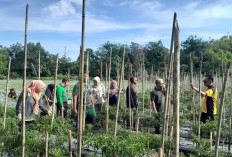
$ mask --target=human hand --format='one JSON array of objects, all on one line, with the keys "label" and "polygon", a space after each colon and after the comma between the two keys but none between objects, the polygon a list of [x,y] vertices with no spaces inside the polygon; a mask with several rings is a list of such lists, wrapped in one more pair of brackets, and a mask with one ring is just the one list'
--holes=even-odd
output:
[{"label": "human hand", "polygon": [[22,118],[22,115],[20,113],[17,117],[19,121],[20,120],[21,122]]},{"label": "human hand", "polygon": [[73,111],[74,116],[75,115],[79,114],[78,113],[76,109],[74,110]]},{"label": "human hand", "polygon": [[48,111],[48,116],[52,116],[52,112]]},{"label": "human hand", "polygon": [[192,82],[191,85],[192,89],[195,89],[196,88],[194,84]]}]

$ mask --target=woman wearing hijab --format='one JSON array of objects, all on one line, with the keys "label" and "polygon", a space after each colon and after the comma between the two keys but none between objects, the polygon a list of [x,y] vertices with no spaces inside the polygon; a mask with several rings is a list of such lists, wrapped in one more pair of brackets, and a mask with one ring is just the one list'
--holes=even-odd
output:
[{"label": "woman wearing hijab", "polygon": [[[43,110],[42,111],[50,116],[51,116],[51,112],[46,109],[43,105],[41,97],[41,93],[46,86],[43,82],[44,81],[38,80],[33,80],[27,87],[25,93],[26,97],[25,98],[25,112],[26,120],[34,120],[34,116],[35,114],[38,115],[39,113],[39,109]],[[19,120],[23,119],[22,118],[22,106],[23,96],[23,92],[22,92],[19,97],[16,107],[16,115]]]},{"label": "woman wearing hijab", "polygon": [[[117,82],[114,80],[112,80],[110,84],[109,99],[109,105],[113,106],[116,105],[117,105],[118,95],[119,90],[117,86]],[[123,93],[123,91],[120,92]]]},{"label": "woman wearing hijab", "polygon": [[94,84],[92,86],[91,92],[93,96],[95,107],[97,111],[100,111],[102,107],[102,103],[106,101],[104,101],[105,95],[105,88],[103,84],[101,84],[100,79],[98,76],[94,78],[93,81]]}]

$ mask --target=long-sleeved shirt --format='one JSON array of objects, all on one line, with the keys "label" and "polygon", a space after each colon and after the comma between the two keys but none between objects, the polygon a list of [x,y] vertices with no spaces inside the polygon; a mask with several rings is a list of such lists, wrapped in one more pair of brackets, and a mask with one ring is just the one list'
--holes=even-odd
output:
[{"label": "long-sleeved shirt", "polygon": [[[26,119],[31,119],[29,118],[33,119],[34,117],[34,108],[33,108],[36,102],[35,101],[31,95],[30,94],[29,90],[27,88],[26,91],[25,112]],[[16,116],[20,115],[21,113],[22,115],[22,107],[23,95],[23,91],[20,95],[16,105]],[[43,105],[43,102],[40,98],[38,104],[40,109],[45,113],[46,113],[47,115],[48,111]]]},{"label": "long-sleeved shirt", "polygon": [[57,103],[61,106],[63,106],[63,102],[68,102],[69,99],[71,99],[67,97],[67,93],[65,87],[64,87],[60,84],[56,87],[56,91]]},{"label": "long-sleeved shirt", "polygon": [[131,104],[131,108],[137,108],[138,106],[138,102],[136,90],[135,90],[134,86],[130,85],[130,104],[129,103],[129,86],[127,87],[126,92],[127,107],[129,108],[129,104],[130,106]]}]

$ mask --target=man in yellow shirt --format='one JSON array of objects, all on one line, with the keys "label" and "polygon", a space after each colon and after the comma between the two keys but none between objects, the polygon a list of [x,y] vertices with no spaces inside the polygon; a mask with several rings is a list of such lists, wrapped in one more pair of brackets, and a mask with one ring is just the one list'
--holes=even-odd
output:
[{"label": "man in yellow shirt", "polygon": [[216,88],[214,87],[213,83],[214,79],[212,75],[205,75],[205,76],[203,80],[204,84],[206,87],[206,91],[204,92],[198,90],[192,83],[191,85],[193,90],[200,92],[203,97],[202,109],[201,120],[204,124],[205,123],[207,119],[211,118],[211,120],[214,120],[214,115],[216,115],[217,111],[216,105],[218,93]]}]

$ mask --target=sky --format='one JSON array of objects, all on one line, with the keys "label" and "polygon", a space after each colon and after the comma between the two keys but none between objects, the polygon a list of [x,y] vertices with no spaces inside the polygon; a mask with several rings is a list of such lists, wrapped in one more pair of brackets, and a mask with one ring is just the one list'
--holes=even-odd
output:
[{"label": "sky", "polygon": [[[168,49],[170,45],[173,15],[176,11],[180,30],[181,41],[185,40],[191,35],[196,35],[206,41],[210,38],[214,39],[218,39],[222,36],[232,32],[232,0],[140,0],[86,0],[86,16],[85,39],[85,48],[91,48],[95,50],[104,43],[108,41],[112,43],[128,44],[135,42],[144,45],[150,41],[156,41],[161,40]],[[9,46],[18,42],[24,44],[25,15],[27,2],[29,5],[28,37],[28,42],[40,42],[43,47],[52,54],[58,54],[62,57],[66,46],[66,55],[74,60],[78,57],[80,49],[81,41],[82,7],[82,0],[0,0],[0,45]]]}]

